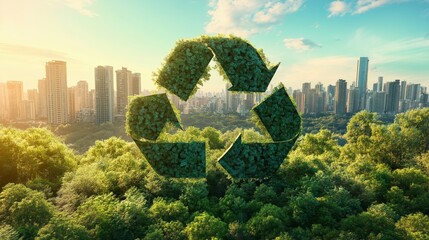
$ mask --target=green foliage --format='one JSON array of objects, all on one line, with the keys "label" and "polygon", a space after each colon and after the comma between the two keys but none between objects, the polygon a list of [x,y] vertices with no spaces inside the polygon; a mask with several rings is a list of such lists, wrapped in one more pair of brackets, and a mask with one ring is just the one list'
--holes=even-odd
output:
[{"label": "green foliage", "polygon": [[83,226],[79,224],[72,218],[60,215],[58,215],[51,218],[48,224],[47,224],[42,228],[38,231],[38,236],[34,239],[39,240],[53,240],[72,239],[89,240],[90,238],[87,230]]},{"label": "green foliage", "polygon": [[[369,123],[368,131],[359,131],[355,136],[357,140],[341,146],[336,135],[324,130],[314,134],[308,134],[299,140],[279,169],[272,176],[260,179],[231,179],[216,161],[225,149],[213,149],[207,143],[207,179],[183,179],[165,178],[155,173],[134,144],[115,138],[98,142],[83,155],[73,157],[81,163],[64,175],[59,192],[51,187],[51,182],[42,176],[30,179],[23,184],[7,184],[0,193],[0,239],[212,239],[429,239],[429,177],[427,169],[428,152],[412,144],[424,128],[397,121],[391,124]],[[189,128],[173,135],[161,134],[160,141],[189,141],[209,142],[211,136],[228,146],[243,129],[213,135],[203,134],[204,130]],[[2,127],[0,138],[5,145],[1,145],[6,160],[0,159],[5,167],[14,152],[27,144],[24,136],[19,136],[30,132]],[[263,136],[254,130],[244,130],[243,140],[267,143]],[[355,126],[364,126],[367,119],[363,119]],[[0,168],[1,176],[8,176],[4,168]],[[413,116],[419,116],[423,114],[416,111]],[[205,130],[211,134],[217,130]]]},{"label": "green foliage", "polygon": [[179,178],[183,177],[192,178],[200,178],[205,176],[205,142],[193,142],[185,143],[181,142],[177,143],[151,143],[134,140],[154,170],[159,174],[168,177],[172,177]]},{"label": "green foliage", "polygon": [[[0,195],[0,219],[5,223],[16,229],[16,232],[25,239],[33,239],[36,235],[39,229],[48,223],[54,212],[54,207],[51,203],[47,201],[42,193],[27,188],[21,184],[11,184],[6,185]],[[8,236],[14,236],[13,231],[8,230]]]},{"label": "green foliage", "polygon": [[224,239],[227,232],[227,224],[222,221],[218,218],[212,216],[206,212],[204,212],[196,216],[193,221],[188,224],[185,229],[185,232],[190,240],[205,239]]},{"label": "green foliage", "polygon": [[429,239],[429,218],[428,216],[421,213],[415,213],[417,214],[412,214],[404,216],[395,224],[397,229],[402,230],[404,235],[404,238],[409,239],[418,240]]},{"label": "green foliage", "polygon": [[142,138],[150,140],[156,140],[164,128],[167,122],[171,122],[175,127],[181,128],[179,119],[172,105],[168,99],[166,94],[157,94],[155,95],[134,97],[129,104],[129,108],[127,112],[126,122],[126,132],[134,139],[138,140]]},{"label": "green foliage", "polygon": [[210,78],[208,65],[213,57],[212,51],[203,43],[198,39],[192,39],[190,40],[180,40],[176,42],[176,46],[170,54],[166,58],[162,68],[158,72],[156,75],[156,83],[179,97],[185,101],[199,89],[195,87],[202,84],[203,79],[208,80],[209,76]]},{"label": "green foliage", "polygon": [[34,179],[41,178],[46,180],[47,187],[54,189],[56,191],[59,187],[61,178],[65,172],[76,169],[76,160],[73,152],[47,129],[37,128],[31,128],[24,131],[0,127],[0,169],[2,169],[0,176],[0,186],[3,186],[10,182],[19,183],[25,183]]},{"label": "green foliage", "polygon": [[296,137],[301,131],[301,118],[297,111],[295,103],[291,100],[283,86],[282,85],[277,89],[275,89],[271,95],[264,99],[260,104],[253,108],[253,111],[256,113],[260,120],[261,129],[266,129],[268,133],[274,141],[285,141],[290,140]]}]

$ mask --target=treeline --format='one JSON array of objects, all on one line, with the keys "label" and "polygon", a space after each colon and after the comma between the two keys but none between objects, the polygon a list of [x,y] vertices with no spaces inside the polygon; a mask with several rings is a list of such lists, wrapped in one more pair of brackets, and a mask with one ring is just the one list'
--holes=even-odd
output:
[{"label": "treeline", "polygon": [[[114,137],[102,141],[98,141],[83,154],[77,154],[65,145],[63,141],[47,129],[35,128],[24,130],[0,127],[0,184],[2,188],[0,195],[0,239],[357,239],[429,239],[429,108],[398,114],[392,124],[384,124],[375,113],[359,112],[348,121],[346,133],[342,137],[347,141],[344,146],[338,145],[337,134],[324,130],[301,137],[280,168],[273,177],[262,179],[231,179],[216,161],[241,130],[222,132],[210,127],[201,130],[192,126],[174,135],[165,134],[161,137],[170,141],[183,141],[198,140],[207,142],[207,179],[169,179],[156,174],[133,143]],[[243,141],[262,142],[269,140],[254,130],[244,130]]]}]

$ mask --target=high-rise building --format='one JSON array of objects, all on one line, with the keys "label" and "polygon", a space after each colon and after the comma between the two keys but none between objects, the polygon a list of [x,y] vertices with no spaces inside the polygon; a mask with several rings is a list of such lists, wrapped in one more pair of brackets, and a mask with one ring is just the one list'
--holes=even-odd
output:
[{"label": "high-rise building", "polygon": [[385,83],[384,87],[384,91],[386,94],[386,107],[385,111],[388,113],[395,114],[398,112],[400,96],[400,80],[396,80],[394,81]]},{"label": "high-rise building", "polygon": [[47,115],[49,124],[63,124],[68,122],[68,112],[67,81],[66,62],[54,60],[46,63],[45,68],[46,72],[47,98]]},{"label": "high-rise building", "polygon": [[355,113],[359,111],[359,89],[356,87],[355,86],[353,82],[352,84],[349,90],[348,89],[347,102],[347,112],[350,113]]},{"label": "high-rise building", "polygon": [[382,114],[385,112],[386,106],[385,107],[386,101],[386,96],[385,92],[379,91],[381,92],[375,92],[373,96],[373,104],[372,111],[377,113]]},{"label": "high-rise building", "polygon": [[20,81],[7,81],[7,92],[9,107],[8,106],[9,111],[8,116],[10,120],[19,120],[24,118],[24,115],[22,106],[23,96],[23,83]]},{"label": "high-rise building", "polygon": [[402,82],[401,80],[400,91],[400,100],[404,100],[405,99],[406,89],[407,83],[404,79]]},{"label": "high-rise building", "polygon": [[347,84],[346,80],[340,79],[336,82],[335,97],[335,106],[334,110],[336,114],[345,114],[346,112],[347,91]]},{"label": "high-rise building", "polygon": [[305,96],[303,92],[302,92],[298,89],[293,91],[293,97],[296,103],[298,112],[303,113],[304,113],[305,109]]},{"label": "high-rise building", "polygon": [[129,85],[129,95],[132,96],[136,95],[140,95],[141,91],[141,74],[139,73],[132,73],[131,83]]},{"label": "high-rise building", "polygon": [[383,86],[383,77],[381,76],[378,77],[378,81],[377,88],[378,86],[377,90],[378,92],[382,92]]},{"label": "high-rise building", "polygon": [[7,87],[5,83],[0,83],[0,119],[8,119],[8,109],[9,105],[8,100]]},{"label": "high-rise building", "polygon": [[118,115],[126,116],[125,115],[127,110],[129,91],[129,83],[131,83],[132,79],[132,75],[131,71],[126,68],[122,67],[122,69],[120,70],[116,70],[116,77],[117,103],[116,101],[117,107],[117,111]]},{"label": "high-rise building", "polygon": [[311,88],[311,82],[306,82],[302,84],[302,92],[304,93],[308,92]]},{"label": "high-rise building", "polygon": [[30,118],[32,119],[35,119],[36,116],[38,116],[39,110],[39,94],[37,90],[38,89],[31,89],[27,90],[27,96],[28,100],[33,102],[34,108],[34,118]]},{"label": "high-rise building", "polygon": [[[88,104],[89,102],[88,108],[94,110],[95,110],[96,100],[96,98],[95,89],[91,89],[89,92],[88,97],[89,97],[89,101]],[[112,82],[113,84],[113,79]]]},{"label": "high-rise building", "polygon": [[88,85],[87,81],[78,81],[76,86],[74,96],[75,94],[75,101],[74,99],[75,105],[74,107],[76,112],[81,111],[79,110],[89,108],[89,98]]},{"label": "high-rise building", "polygon": [[369,61],[368,57],[360,57],[360,58],[357,62],[357,73],[356,80],[357,86],[359,90],[359,99],[360,99],[358,108],[359,110],[364,108],[365,107],[366,97],[367,86],[368,74],[368,69]]},{"label": "high-rise building", "polygon": [[67,90],[68,104],[68,118],[69,122],[75,122],[76,120],[76,112],[77,112],[75,107],[76,107],[76,87],[74,86],[70,87],[69,86]]},{"label": "high-rise building", "polygon": [[38,109],[39,109],[37,117],[39,118],[46,119],[47,117],[47,86],[46,79],[40,79],[42,80],[38,80],[38,84],[39,100],[39,105]]},{"label": "high-rise building", "polygon": [[[95,115],[95,124],[101,124],[107,122],[113,122],[114,116],[114,100],[113,77],[113,67],[109,66],[97,66],[95,69],[95,110],[96,108]],[[90,93],[94,91],[92,89]]]}]

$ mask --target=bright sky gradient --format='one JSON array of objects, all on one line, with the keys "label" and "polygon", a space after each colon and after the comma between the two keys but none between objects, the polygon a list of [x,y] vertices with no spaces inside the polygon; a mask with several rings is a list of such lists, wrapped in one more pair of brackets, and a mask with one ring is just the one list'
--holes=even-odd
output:
[{"label": "bright sky gradient", "polygon": [[[112,65],[115,70],[125,66],[132,71],[142,73],[142,89],[153,89],[152,74],[159,67],[164,58],[173,47],[178,39],[196,37],[203,34],[235,34],[246,38],[257,48],[262,48],[271,62],[282,62],[272,83],[283,82],[287,87],[300,88],[303,82],[334,84],[338,78],[346,79],[350,85],[356,79],[356,61],[361,56],[369,56],[370,64],[368,87],[380,76],[384,76],[385,81],[400,79],[429,86],[429,0],[353,0],[343,1],[321,0],[215,0],[211,1],[193,0],[135,0],[123,1],[101,0],[0,0],[0,82],[11,80],[23,80],[25,89],[37,88],[37,80],[45,76],[45,62],[52,60],[67,60],[68,85],[73,86],[79,79],[88,81],[90,88],[94,88],[94,68],[98,65]],[[205,84],[203,90],[221,90],[225,85],[215,75],[212,80]]]}]

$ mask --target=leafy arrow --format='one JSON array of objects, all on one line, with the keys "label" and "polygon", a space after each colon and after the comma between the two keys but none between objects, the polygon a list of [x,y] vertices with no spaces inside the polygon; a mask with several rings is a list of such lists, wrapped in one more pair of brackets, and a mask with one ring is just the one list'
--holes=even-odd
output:
[{"label": "leafy arrow", "polygon": [[279,63],[270,69],[269,70],[258,52],[251,44],[240,38],[230,36],[232,37],[209,37],[205,38],[205,41],[209,47],[215,54],[216,58],[232,85],[228,90],[233,91],[260,92],[265,92],[279,65]]},{"label": "leafy arrow", "polygon": [[243,144],[241,140],[241,134],[239,134],[235,141],[219,159],[218,161],[225,170],[234,178],[260,178],[270,176],[278,169],[293,146],[298,137],[296,137],[289,141],[274,143],[253,143]]},{"label": "leafy arrow", "polygon": [[158,94],[147,96],[140,96],[133,98],[129,105],[129,109],[127,113],[127,118],[126,130],[128,134],[132,136],[133,139],[138,139],[142,138],[150,140],[156,140],[167,123],[167,122],[171,122],[175,127],[182,128],[174,110],[166,94]]},{"label": "leafy arrow", "polygon": [[295,105],[288,95],[283,85],[281,84],[274,92],[258,105],[252,109],[260,119],[260,123],[258,125],[263,129],[267,130],[268,133],[274,141],[285,141],[293,138],[298,135],[301,131],[301,118],[297,110]]},{"label": "leafy arrow", "polygon": [[166,63],[159,73],[156,82],[159,85],[167,89],[172,93],[176,95],[180,98],[185,101],[196,91],[195,87],[198,83],[206,71],[209,63],[213,57],[213,53],[207,47],[205,44],[196,40],[187,40],[185,41],[179,41],[171,54],[166,58]]},{"label": "leafy arrow", "polygon": [[205,177],[205,142],[175,143],[152,143],[133,139],[154,170],[159,174],[167,177],[184,178],[200,178]]}]

